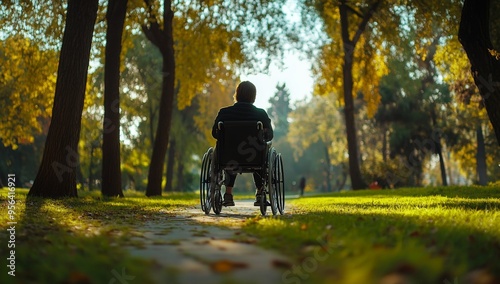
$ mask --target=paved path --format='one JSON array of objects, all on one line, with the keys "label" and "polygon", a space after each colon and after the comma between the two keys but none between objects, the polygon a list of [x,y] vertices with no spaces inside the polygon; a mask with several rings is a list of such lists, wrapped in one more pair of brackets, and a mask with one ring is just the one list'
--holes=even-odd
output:
[{"label": "paved path", "polygon": [[[133,240],[137,245],[129,247],[130,253],[135,256],[153,260],[152,273],[155,283],[173,283],[184,284],[201,283],[205,284],[218,283],[248,283],[271,284],[282,283],[282,273],[291,267],[291,262],[286,258],[272,251],[263,249],[256,245],[258,240],[244,234],[239,228],[245,219],[260,215],[259,207],[254,207],[251,201],[236,201],[236,207],[224,207],[222,213],[218,216],[212,213],[208,216],[203,213],[199,207],[186,209],[175,212],[176,216],[165,218],[165,221],[151,221],[135,229],[138,234]],[[221,228],[215,224],[222,221],[234,224],[233,228]],[[272,214],[269,207],[268,214]]]}]

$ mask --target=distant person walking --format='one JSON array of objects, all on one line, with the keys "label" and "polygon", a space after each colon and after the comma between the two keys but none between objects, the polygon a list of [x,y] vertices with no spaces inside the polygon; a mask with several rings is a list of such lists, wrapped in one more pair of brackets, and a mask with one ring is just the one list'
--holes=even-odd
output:
[{"label": "distant person walking", "polygon": [[302,176],[299,183],[300,192],[300,196],[303,196],[304,195],[304,191],[306,184],[306,178],[303,176]]}]

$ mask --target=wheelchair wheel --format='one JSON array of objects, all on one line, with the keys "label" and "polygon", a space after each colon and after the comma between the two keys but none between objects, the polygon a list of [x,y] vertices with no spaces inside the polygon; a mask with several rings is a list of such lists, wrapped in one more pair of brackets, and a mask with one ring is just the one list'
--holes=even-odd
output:
[{"label": "wheelchair wheel", "polygon": [[213,203],[212,205],[214,213],[218,215],[221,213],[223,200],[220,188],[221,187],[217,186],[213,189],[215,190],[214,195]]},{"label": "wheelchair wheel", "polygon": [[204,214],[209,214],[211,208],[210,191],[211,186],[212,182],[211,172],[213,153],[213,149],[211,146],[203,156],[201,171],[200,176],[200,201],[201,209],[206,213]]},{"label": "wheelchair wheel", "polygon": [[275,149],[271,148],[269,153],[268,162],[268,186],[269,200],[272,213],[276,215],[278,211],[278,192],[277,183],[278,177],[277,164],[278,166],[277,159],[278,155]]},{"label": "wheelchair wheel", "polygon": [[267,201],[265,192],[263,192],[262,196],[261,194],[260,203],[260,209],[262,216],[264,216],[266,215],[267,207]]},{"label": "wheelchair wheel", "polygon": [[283,163],[281,154],[278,154],[275,161],[277,173],[276,181],[276,185],[277,207],[280,214],[282,215],[284,214],[285,202],[285,193],[284,180],[284,176]]}]

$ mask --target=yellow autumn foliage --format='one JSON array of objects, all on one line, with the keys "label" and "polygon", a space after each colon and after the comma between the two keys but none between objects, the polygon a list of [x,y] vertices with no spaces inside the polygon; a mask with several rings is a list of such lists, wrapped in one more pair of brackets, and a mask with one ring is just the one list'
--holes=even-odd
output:
[{"label": "yellow autumn foliage", "polygon": [[[330,39],[329,43],[325,44],[322,48],[316,61],[313,66],[313,75],[315,78],[315,86],[314,93],[318,95],[327,96],[336,95],[340,103],[344,104],[343,87],[343,83],[344,47],[342,43],[340,28],[340,17],[338,4],[333,1],[320,2],[322,5],[318,11],[324,25],[324,30]],[[372,39],[378,36],[375,31],[366,30],[362,35],[356,45],[353,51],[353,95],[362,94],[366,103],[368,116],[372,117],[376,112],[381,99],[378,89],[380,79],[389,73],[386,61],[388,49],[382,46],[384,41]],[[351,38],[356,32],[357,26],[355,21],[349,27],[349,33]],[[355,19],[356,15],[353,15],[351,20]]]},{"label": "yellow autumn foliage", "polygon": [[224,68],[222,64],[220,67],[213,68],[210,72],[212,75],[212,79],[204,85],[204,90],[195,99],[196,103],[199,105],[198,112],[193,118],[197,129],[203,134],[205,139],[209,142],[210,145],[214,145],[215,141],[211,134],[213,123],[220,108],[230,105],[233,103],[232,97],[238,80],[231,70]]},{"label": "yellow autumn foliage", "polygon": [[0,138],[4,146],[9,146],[15,149],[20,144],[33,142],[34,135],[42,133],[44,124],[51,113],[52,105],[55,89],[58,55],[55,51],[41,49],[28,39],[21,36],[12,36],[1,42],[0,49],[0,90],[0,100],[2,107],[2,114],[0,118]]},{"label": "yellow autumn foliage", "polygon": [[238,35],[237,33],[228,31],[227,27],[221,26],[213,26],[209,25],[210,19],[202,19],[199,12],[190,9],[181,17],[174,18],[174,38],[177,39],[175,47],[176,63],[176,78],[178,91],[178,108],[182,109],[190,105],[194,97],[203,93],[206,89],[206,85],[218,79],[214,71],[224,65],[230,68],[234,63],[244,61],[244,56],[241,51],[242,49],[238,40],[234,40]]}]

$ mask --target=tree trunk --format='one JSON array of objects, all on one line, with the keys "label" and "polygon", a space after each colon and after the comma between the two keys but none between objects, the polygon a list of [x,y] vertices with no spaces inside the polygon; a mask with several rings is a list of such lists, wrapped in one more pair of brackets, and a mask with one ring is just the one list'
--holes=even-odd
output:
[{"label": "tree trunk", "polygon": [[169,138],[173,110],[175,78],[175,64],[172,21],[173,23],[173,12],[171,8],[171,1],[164,0],[163,27],[164,28],[160,29],[158,22],[151,18],[152,10],[150,3],[146,0],[150,14],[149,27],[142,27],[146,36],[153,44],[159,48],[163,58],[163,63],[162,72],[163,76],[162,89],[158,122],[148,177],[148,183],[146,191],[146,196],[159,196],[162,192],[161,184],[162,184],[163,169]]},{"label": "tree trunk", "polygon": [[103,143],[102,148],[102,185],[101,190],[103,196],[117,197],[115,196],[123,197],[121,178],[120,149],[120,116],[119,102],[120,58],[122,36],[127,5],[127,0],[109,0],[106,17],[107,21],[104,80],[105,84],[104,99]]},{"label": "tree trunk", "polygon": [[500,145],[500,113],[499,109],[500,103],[500,61],[490,52],[494,50],[491,40],[489,23],[490,15],[490,0],[479,1],[475,0],[465,0],[462,13],[458,36],[460,41],[466,52],[471,64],[471,72],[475,83],[478,88],[496,135],[497,141]]},{"label": "tree trunk", "polygon": [[[442,183],[443,186],[448,186],[446,169],[443,156],[442,150],[441,137],[440,132],[436,132],[436,135],[432,137],[434,143],[435,151],[439,158],[440,168]],[[431,114],[431,118],[433,127],[437,128],[438,127],[437,122],[437,116],[434,108],[432,105]],[[422,92],[424,91],[424,88],[421,88]]]},{"label": "tree trunk", "polygon": [[487,175],[486,152],[484,138],[481,125],[479,122],[476,129],[477,146],[476,159],[476,168],[478,177],[478,181],[480,185],[487,185],[488,180]]},{"label": "tree trunk", "polygon": [[342,0],[339,8],[341,25],[341,33],[343,44],[344,57],[343,74],[343,87],[345,108],[344,109],[349,158],[349,167],[352,189],[362,189],[367,187],[363,180],[361,174],[359,162],[359,156],[354,114],[355,112],[354,108],[353,89],[353,77],[352,73],[354,52],[355,47],[369,20],[373,15],[381,1],[378,1],[374,3],[363,17],[362,21],[358,27],[351,41],[349,34],[350,29],[349,24],[347,0]]},{"label": "tree trunk", "polygon": [[87,76],[91,46],[95,21],[97,16],[98,0],[92,0],[80,1],[76,0],[69,0],[67,10],[65,29],[62,42],[51,122],[48,132],[42,160],[34,183],[29,192],[28,196],[37,196],[53,198],[64,197],[77,197],[76,180],[76,168],[79,162],[78,147],[81,125],[81,118],[83,109]]},{"label": "tree trunk", "polygon": [[442,183],[443,186],[448,186],[446,169],[442,152],[442,146],[440,141],[436,141],[435,143],[436,147],[436,151],[438,155],[440,164],[440,169],[441,173]]},{"label": "tree trunk", "polygon": [[328,147],[326,143],[324,143],[325,157],[325,173],[326,177],[325,178],[326,186],[326,190],[327,192],[331,192],[332,191],[331,178],[331,161],[329,155]]},{"label": "tree trunk", "polygon": [[94,159],[94,149],[95,151],[94,143],[91,143],[90,160],[89,164],[88,179],[88,190],[91,191],[93,190],[93,184],[92,184],[94,179],[93,177]]},{"label": "tree trunk", "polygon": [[175,139],[171,139],[169,146],[168,153],[167,164],[166,179],[166,183],[164,191],[167,192],[173,192],[173,176],[174,172],[175,158],[176,146]]},{"label": "tree trunk", "polygon": [[77,178],[76,176],[77,182],[77,189],[79,184],[82,190],[84,190],[84,179],[83,172],[81,166],[81,164],[79,163],[76,170],[77,172]]},{"label": "tree trunk", "polygon": [[177,161],[177,183],[176,187],[178,191],[184,192],[185,191],[184,186],[184,159],[180,158]]},{"label": "tree trunk", "polygon": [[348,173],[347,172],[344,168],[345,168],[342,164],[342,172],[341,177],[343,178],[339,181],[338,179],[336,183],[337,185],[337,186],[335,190],[337,192],[342,191],[340,190],[344,187],[347,180]]},{"label": "tree trunk", "polygon": [[150,134],[149,132],[150,138],[150,143],[153,143],[154,141],[154,127],[155,115],[156,111],[153,110],[153,105],[152,100],[148,100],[149,108],[149,126]]},{"label": "tree trunk", "polygon": [[383,137],[382,142],[383,143],[382,148],[382,154],[383,162],[386,163],[387,163],[387,143],[388,145],[387,136],[387,131],[385,126],[386,125],[382,126],[383,134],[382,132]]}]

